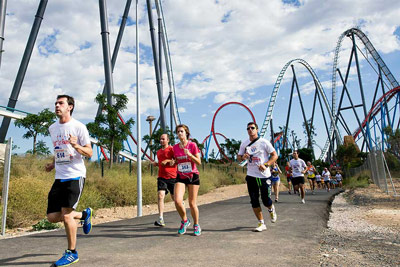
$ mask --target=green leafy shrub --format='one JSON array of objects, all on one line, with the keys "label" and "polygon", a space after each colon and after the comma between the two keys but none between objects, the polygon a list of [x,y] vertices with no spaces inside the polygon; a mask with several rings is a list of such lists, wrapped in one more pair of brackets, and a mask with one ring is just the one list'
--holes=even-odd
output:
[{"label": "green leafy shrub", "polygon": [[57,229],[61,227],[62,226],[58,223],[52,223],[50,222],[45,218],[36,223],[37,224],[32,225],[32,227],[34,231],[49,230]]},{"label": "green leafy shrub", "polygon": [[364,171],[357,175],[352,177],[349,177],[343,180],[343,184],[345,188],[349,189],[358,188],[363,188],[368,187],[371,182],[370,178],[369,173],[368,171]]}]

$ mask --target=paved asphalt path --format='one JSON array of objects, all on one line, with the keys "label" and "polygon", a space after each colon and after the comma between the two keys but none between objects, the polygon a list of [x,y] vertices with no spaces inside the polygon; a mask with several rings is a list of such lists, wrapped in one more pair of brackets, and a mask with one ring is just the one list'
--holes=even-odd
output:
[{"label": "paved asphalt path", "polygon": [[[320,190],[314,195],[306,195],[306,203],[302,204],[298,196],[290,195],[285,192],[280,194],[280,202],[275,204],[279,220],[274,224],[270,222],[268,213],[265,207],[263,211],[268,230],[259,233],[251,231],[257,226],[257,221],[252,211],[249,201],[249,197],[242,197],[200,206],[200,223],[204,233],[199,237],[193,236],[192,225],[184,236],[178,236],[179,218],[177,212],[169,212],[165,214],[166,227],[158,228],[153,225],[158,215],[147,216],[98,225],[94,226],[90,235],[82,235],[82,228],[78,229],[78,248],[80,261],[72,266],[207,266],[319,266],[319,243],[329,215],[329,202],[337,191],[333,189],[330,193]],[[50,232],[14,238],[0,240],[0,266],[49,266],[60,257],[66,246],[65,230],[59,230]]]}]

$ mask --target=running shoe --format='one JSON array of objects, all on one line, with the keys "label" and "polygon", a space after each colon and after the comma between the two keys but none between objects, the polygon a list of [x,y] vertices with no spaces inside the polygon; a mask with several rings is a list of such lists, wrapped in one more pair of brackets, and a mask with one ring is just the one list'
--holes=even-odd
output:
[{"label": "running shoe", "polygon": [[274,223],[275,223],[277,219],[277,216],[274,205],[271,212],[269,212],[270,214],[271,222]]},{"label": "running shoe", "polygon": [[77,251],[76,253],[73,253],[69,250],[65,250],[65,251],[63,255],[58,261],[53,264],[56,266],[67,266],[73,263],[75,263],[79,261],[78,255]]},{"label": "running shoe", "polygon": [[178,234],[182,235],[186,233],[187,226],[188,228],[190,225],[190,221],[188,218],[186,222],[182,221],[181,220],[181,225],[179,231],[178,229]]},{"label": "running shoe", "polygon": [[267,229],[266,225],[260,222],[258,224],[258,228],[257,226],[254,230],[254,232],[262,232],[262,231]]},{"label": "running shoe", "polygon": [[305,203],[305,199],[302,199],[301,201],[304,205]]},{"label": "running shoe", "polygon": [[155,224],[153,225],[163,227],[165,226],[165,224],[164,220],[160,218],[161,219],[159,219],[153,223]]},{"label": "running shoe", "polygon": [[90,207],[85,210],[87,215],[86,216],[83,221],[83,231],[85,234],[89,234],[90,233],[92,228],[92,224],[91,219],[92,221],[92,215],[93,211]]},{"label": "running shoe", "polygon": [[194,224],[194,236],[200,236],[201,234],[201,228],[199,224]]}]

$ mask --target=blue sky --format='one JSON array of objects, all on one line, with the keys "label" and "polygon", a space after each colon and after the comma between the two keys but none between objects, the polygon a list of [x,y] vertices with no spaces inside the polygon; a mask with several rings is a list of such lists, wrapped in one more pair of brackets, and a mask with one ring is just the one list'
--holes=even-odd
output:
[{"label": "blue sky", "polygon": [[[239,101],[250,107],[260,125],[263,121],[275,81],[282,67],[292,59],[301,58],[307,61],[316,72],[329,98],[331,94],[331,76],[334,51],[339,35],[351,27],[359,27],[370,39],[396,78],[400,76],[400,29],[400,2],[393,0],[375,1],[369,0],[347,1],[343,0],[331,1],[304,0],[300,1],[259,0],[243,1],[236,0],[214,1],[174,0],[162,1],[170,45],[179,108],[182,122],[190,126],[193,137],[202,140],[209,134],[214,113],[221,105],[229,101]],[[17,105],[18,109],[34,113],[46,108],[53,109],[54,99],[57,94],[65,93],[73,95],[77,102],[74,116],[85,123],[92,121],[97,110],[94,98],[102,90],[104,83],[98,1],[60,0],[49,2]],[[7,104],[39,1],[27,0],[8,1],[5,31],[4,51],[0,71],[0,105]],[[128,94],[130,101],[123,117],[136,119],[135,74],[135,10],[132,4],[129,19],[113,76],[115,92]],[[159,116],[158,103],[148,23],[145,1],[141,1],[140,25],[142,125],[143,134],[148,134],[148,125],[145,119],[148,115]],[[216,122],[216,130],[230,138],[240,140],[246,137],[245,127],[251,116],[240,106],[228,106],[219,113]],[[290,68],[281,87],[273,116],[275,130],[285,122],[292,75]],[[113,49],[124,7],[126,1],[108,1],[110,44]],[[311,78],[299,64],[295,66],[303,101],[307,104],[306,113],[311,114],[310,105],[313,95],[310,89]],[[373,72],[366,61],[360,58],[367,97],[371,97],[376,81]],[[304,142],[304,137],[297,98],[294,99],[290,126]],[[30,148],[31,140],[22,140],[23,131],[12,127],[9,132],[22,152]],[[340,66],[344,68],[349,57],[350,39],[345,38],[340,56]],[[319,116],[316,140],[322,147],[327,139]],[[359,99],[355,84],[351,84],[353,101]],[[354,130],[356,125],[349,116],[349,122]],[[165,97],[169,91],[165,82]],[[356,73],[352,72],[351,80],[355,79]]]}]

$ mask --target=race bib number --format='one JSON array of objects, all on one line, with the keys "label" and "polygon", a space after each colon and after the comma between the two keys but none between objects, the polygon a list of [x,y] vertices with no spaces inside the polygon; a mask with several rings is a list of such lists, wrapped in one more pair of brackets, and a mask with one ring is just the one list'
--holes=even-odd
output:
[{"label": "race bib number", "polygon": [[246,152],[250,155],[254,155],[258,153],[259,151],[257,146],[253,146],[249,147],[246,147]]},{"label": "race bib number", "polygon": [[63,164],[67,164],[71,163],[72,159],[72,157],[67,149],[57,148],[54,153],[55,155],[55,160],[56,164],[63,165]]},{"label": "race bib number", "polygon": [[185,162],[183,163],[179,163],[178,166],[178,171],[182,173],[191,173],[192,171],[192,167],[190,162]]}]

